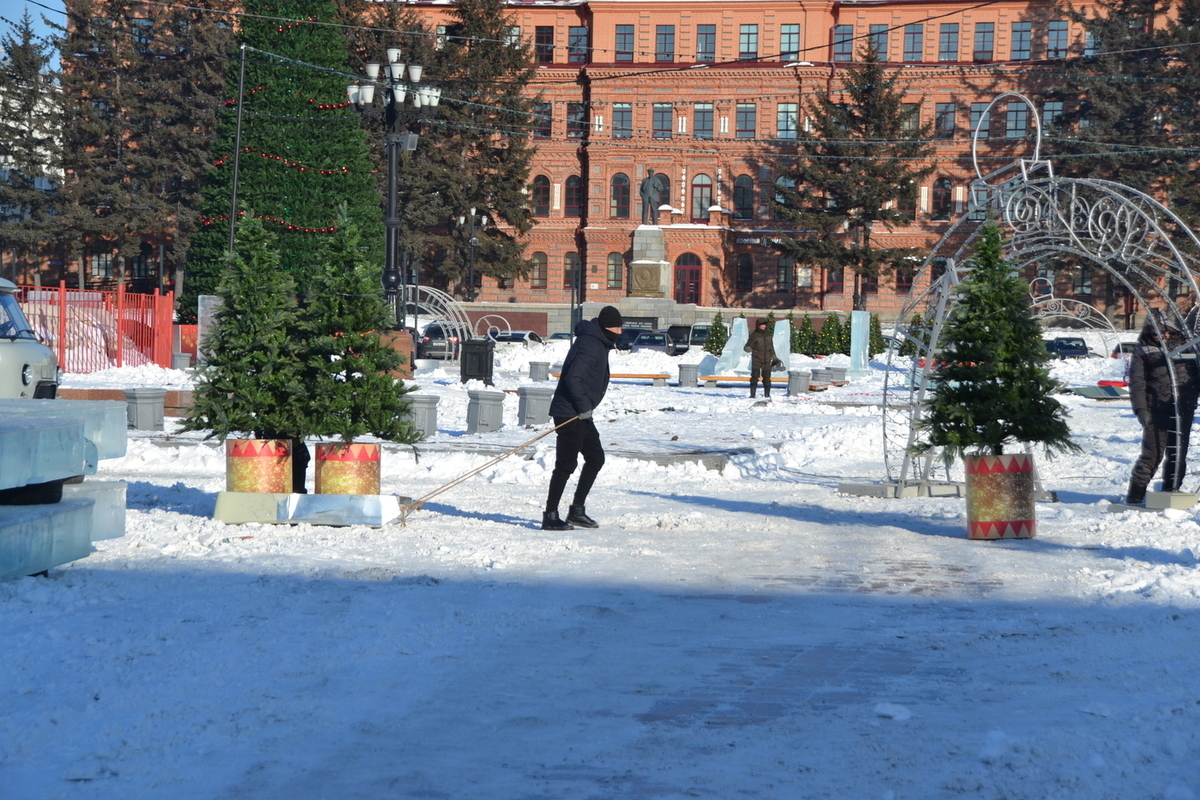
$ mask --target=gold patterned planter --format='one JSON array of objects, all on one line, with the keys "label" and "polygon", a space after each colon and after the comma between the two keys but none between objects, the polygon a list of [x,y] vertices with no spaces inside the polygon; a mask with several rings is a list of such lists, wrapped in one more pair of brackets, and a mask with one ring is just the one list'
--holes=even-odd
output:
[{"label": "gold patterned planter", "polygon": [[974,539],[1033,538],[1036,530],[1036,514],[1034,502],[1033,459],[1029,453],[997,456],[965,456],[968,538]]},{"label": "gold patterned planter", "polygon": [[227,492],[290,493],[292,489],[292,457],[290,440],[226,440],[226,450]]},{"label": "gold patterned planter", "polygon": [[315,490],[317,494],[339,494],[378,495],[380,491],[380,445],[364,443],[320,443],[316,445],[315,472]]}]

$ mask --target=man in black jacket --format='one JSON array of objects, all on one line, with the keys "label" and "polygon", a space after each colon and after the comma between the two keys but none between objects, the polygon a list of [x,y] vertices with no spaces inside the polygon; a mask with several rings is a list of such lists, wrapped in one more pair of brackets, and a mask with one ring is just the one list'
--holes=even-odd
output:
[{"label": "man in black jacket", "polygon": [[768,323],[766,319],[760,319],[757,323],[755,331],[750,334],[743,350],[751,354],[750,397],[755,398],[760,375],[762,380],[764,389],[764,397],[770,398],[771,388],[771,376],[772,364],[777,359],[772,336],[768,331]]},{"label": "man in black jacket", "polygon": [[1190,434],[1200,388],[1196,359],[1176,360],[1169,363],[1166,354],[1185,342],[1179,321],[1168,315],[1157,314],[1157,319],[1166,341],[1161,341],[1149,316],[1142,330],[1130,362],[1129,390],[1132,408],[1143,428],[1142,450],[1133,468],[1126,501],[1130,505],[1144,502],[1146,489],[1159,463],[1163,463],[1162,492],[1178,491],[1186,471],[1186,460]]},{"label": "man in black jacket", "polygon": [[[571,530],[575,525],[596,529],[598,523],[587,515],[585,509],[586,498],[606,459],[592,413],[606,393],[610,376],[608,356],[622,330],[623,318],[616,307],[604,306],[596,319],[580,321],[574,331],[575,339],[564,361],[549,412],[558,428],[555,466],[552,472],[542,526],[543,530]],[[566,521],[560,518],[558,508],[568,480],[576,468],[580,453],[585,459]]]}]

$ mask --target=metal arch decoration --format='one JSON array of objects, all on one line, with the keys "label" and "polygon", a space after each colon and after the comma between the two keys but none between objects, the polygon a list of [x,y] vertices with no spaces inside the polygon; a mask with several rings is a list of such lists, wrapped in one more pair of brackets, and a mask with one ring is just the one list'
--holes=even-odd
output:
[{"label": "metal arch decoration", "polygon": [[408,287],[406,303],[406,313],[417,319],[423,317],[431,321],[440,323],[448,333],[452,333],[457,337],[457,341],[450,341],[451,337],[447,336],[448,360],[458,360],[461,355],[461,343],[472,336],[473,330],[470,320],[463,307],[449,294],[433,287],[424,285]]},{"label": "metal arch decoration", "polygon": [[1072,298],[1055,297],[1052,284],[1044,293],[1039,293],[1039,285],[1051,283],[1042,277],[1032,280],[1030,285],[1031,309],[1031,317],[1041,320],[1065,319],[1091,330],[1102,331],[1106,352],[1111,342],[1109,334],[1115,335],[1116,331],[1115,327],[1105,315],[1092,305]]},{"label": "metal arch decoration", "polygon": [[[914,277],[913,290],[897,318],[896,332],[915,354],[908,362],[898,361],[897,353],[890,353],[883,392],[884,465],[895,496],[934,492],[936,453],[911,456],[912,446],[920,441],[925,402],[942,328],[953,313],[953,290],[969,268],[965,257],[990,212],[1009,229],[1005,255],[1021,270],[1050,259],[1070,258],[1100,267],[1117,280],[1142,307],[1158,309],[1164,316],[1149,315],[1149,323],[1159,334],[1166,319],[1173,319],[1183,331],[1191,331],[1187,313],[1199,295],[1196,276],[1200,271],[1200,240],[1184,222],[1154,198],[1130,187],[1110,181],[1055,177],[1051,161],[1040,159],[1041,123],[1033,103],[1021,93],[1007,92],[994,97],[979,120],[989,119],[992,108],[1005,98],[1023,102],[1030,111],[1035,131],[1033,157],[1019,159],[985,175],[979,166],[978,147],[982,126],[978,123],[972,135],[972,159],[977,177],[971,183],[968,210],[941,236]],[[1200,338],[1191,333],[1188,341],[1171,353],[1200,352]],[[910,325],[916,314],[921,314],[921,326]]]}]

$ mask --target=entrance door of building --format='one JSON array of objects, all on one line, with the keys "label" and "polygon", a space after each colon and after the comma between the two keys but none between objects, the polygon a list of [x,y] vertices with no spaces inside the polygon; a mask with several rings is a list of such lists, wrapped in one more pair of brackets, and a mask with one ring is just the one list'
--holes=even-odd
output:
[{"label": "entrance door of building", "polygon": [[690,253],[685,253],[677,258],[675,268],[675,286],[674,299],[678,303],[700,304],[701,263],[699,257]]}]

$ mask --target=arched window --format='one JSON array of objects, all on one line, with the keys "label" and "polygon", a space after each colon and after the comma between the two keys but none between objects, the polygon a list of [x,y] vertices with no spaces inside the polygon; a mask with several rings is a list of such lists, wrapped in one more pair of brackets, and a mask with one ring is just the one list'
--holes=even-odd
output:
[{"label": "arched window", "polygon": [[952,183],[947,177],[936,180],[933,186],[932,209],[931,217],[935,220],[947,220],[951,219],[952,203]]},{"label": "arched window", "polygon": [[684,303],[699,304],[700,300],[701,268],[701,259],[693,253],[683,253],[675,260],[675,302]]},{"label": "arched window", "polygon": [[706,174],[697,174],[692,181],[692,203],[691,218],[693,222],[708,223],[708,210],[713,202],[713,180]]},{"label": "arched window", "polygon": [[564,257],[563,288],[568,290],[573,289],[579,268],[579,255],[575,252],[567,252]]},{"label": "arched window", "polygon": [[530,275],[532,289],[546,289],[547,285],[547,274],[548,258],[546,252],[536,252],[531,255],[532,267]]},{"label": "arched window", "polygon": [[752,256],[746,252],[738,255],[736,265],[735,286],[737,292],[749,292],[753,290],[754,276],[754,264]]},{"label": "arched window", "polygon": [[621,289],[623,284],[623,278],[625,270],[625,262],[622,253],[613,252],[608,255],[607,260],[607,289]]},{"label": "arched window", "polygon": [[734,183],[733,201],[734,205],[734,219],[746,220],[754,218],[754,181],[749,175],[742,175],[737,177]]},{"label": "arched window", "polygon": [[623,173],[617,173],[612,177],[610,185],[610,217],[624,219],[630,218],[630,179]]},{"label": "arched window", "polygon": [[549,216],[550,210],[550,182],[549,178],[543,175],[539,175],[534,178],[531,187],[531,196],[534,216],[544,217]]},{"label": "arched window", "polygon": [[578,176],[570,176],[567,180],[565,186],[565,198],[564,215],[567,217],[580,217],[584,200],[583,193],[583,184],[582,179]]}]

